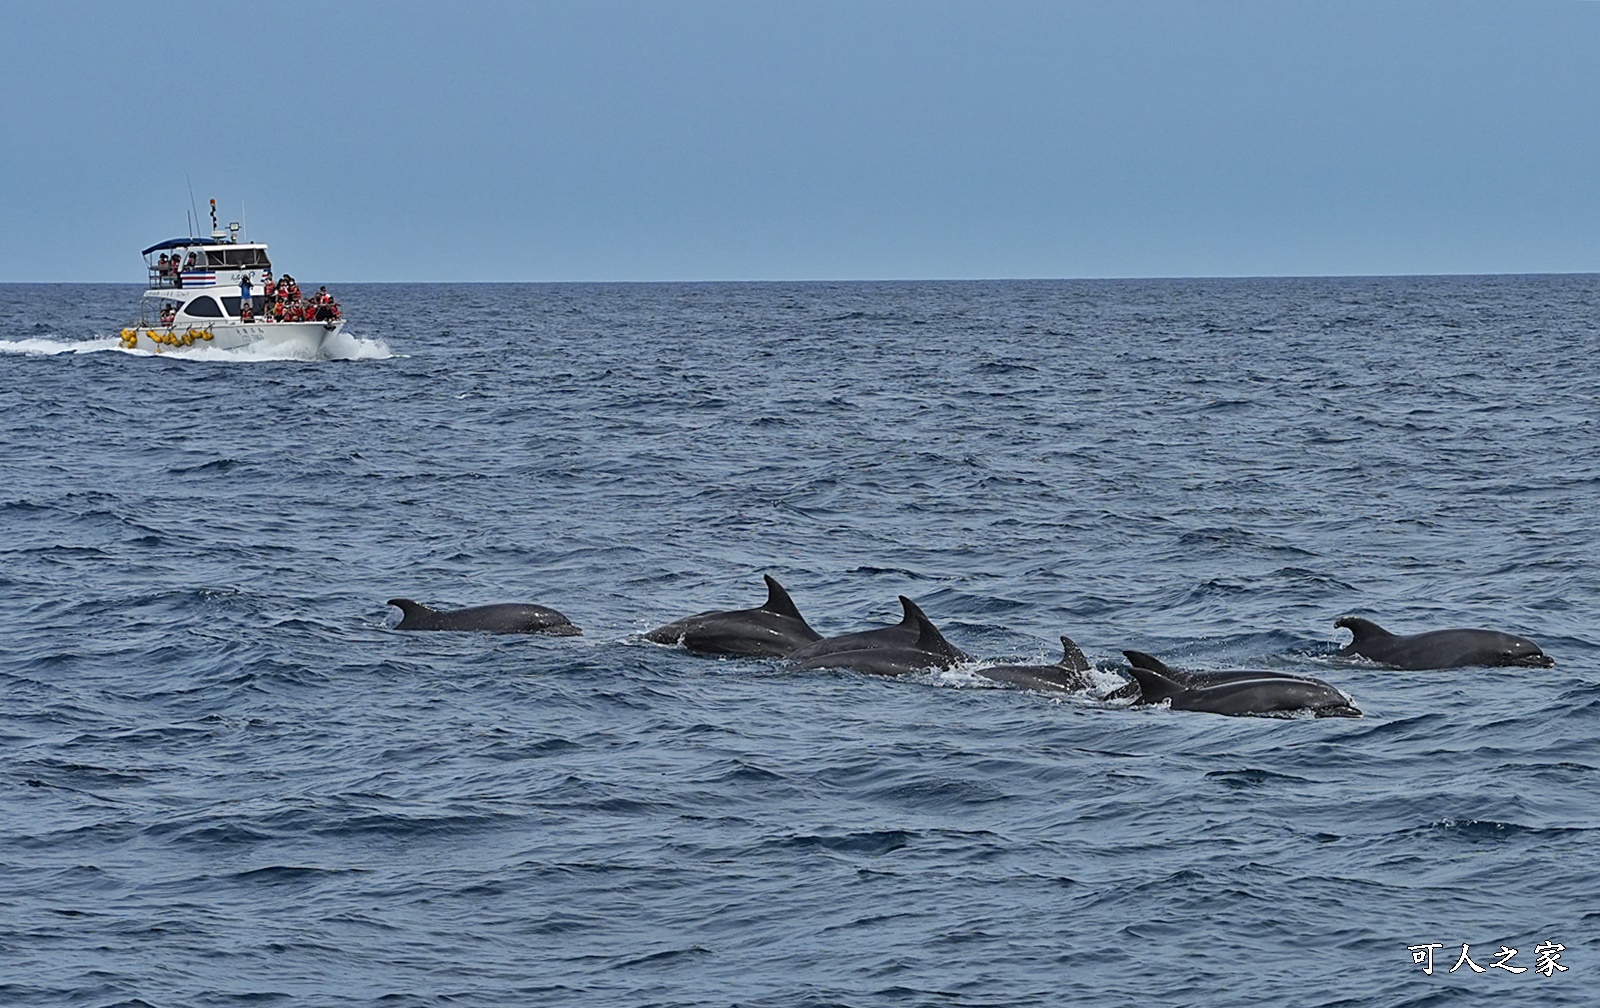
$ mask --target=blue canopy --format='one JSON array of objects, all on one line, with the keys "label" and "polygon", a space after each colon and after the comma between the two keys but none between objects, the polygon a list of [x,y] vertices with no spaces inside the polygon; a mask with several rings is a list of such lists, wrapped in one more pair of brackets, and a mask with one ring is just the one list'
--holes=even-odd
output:
[{"label": "blue canopy", "polygon": [[219,240],[207,237],[202,238],[196,237],[175,238],[151,246],[143,250],[140,254],[145,255],[162,250],[190,246],[223,244]]}]

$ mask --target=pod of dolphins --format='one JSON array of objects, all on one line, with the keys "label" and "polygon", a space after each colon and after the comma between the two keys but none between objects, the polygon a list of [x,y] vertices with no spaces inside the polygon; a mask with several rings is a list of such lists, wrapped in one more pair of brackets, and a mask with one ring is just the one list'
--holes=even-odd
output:
[{"label": "pod of dolphins", "polygon": [[[911,598],[899,596],[904,618],[894,625],[825,638],[808,624],[787,591],[771,575],[764,575],[769,595],[759,607],[736,610],[712,610],[688,616],[644,633],[645,640],[703,655],[781,658],[797,669],[847,669],[875,675],[896,676],[959,666],[977,675],[1023,689],[1088,694],[1099,700],[1130,700],[1134,706],[1165,703],[1172,709],[1231,715],[1361,717],[1351,698],[1330,684],[1308,676],[1269,670],[1185,671],[1169,667],[1151,655],[1131,650],[1123,652],[1129,663],[1122,685],[1101,692],[1089,663],[1072,639],[1062,635],[1063,658],[1053,665],[984,665],[947,640]],[[1476,666],[1550,667],[1555,662],[1526,638],[1493,630],[1448,629],[1398,636],[1361,617],[1345,616],[1334,624],[1351,632],[1353,640],[1338,653],[1399,669],[1418,670]],[[440,611],[409,599],[396,598],[387,603],[403,612],[397,630],[449,630],[577,635],[583,632],[557,610],[533,604],[509,603]]]}]

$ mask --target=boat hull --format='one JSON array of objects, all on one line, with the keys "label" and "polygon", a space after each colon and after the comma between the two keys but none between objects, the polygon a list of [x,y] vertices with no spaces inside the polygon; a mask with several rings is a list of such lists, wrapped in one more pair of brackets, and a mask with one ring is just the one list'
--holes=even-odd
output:
[{"label": "boat hull", "polygon": [[328,321],[280,322],[255,322],[219,321],[200,326],[170,326],[141,327],[122,331],[123,348],[159,353],[196,346],[208,346],[225,350],[256,348],[307,358],[321,357],[330,339],[343,328],[343,319]]}]

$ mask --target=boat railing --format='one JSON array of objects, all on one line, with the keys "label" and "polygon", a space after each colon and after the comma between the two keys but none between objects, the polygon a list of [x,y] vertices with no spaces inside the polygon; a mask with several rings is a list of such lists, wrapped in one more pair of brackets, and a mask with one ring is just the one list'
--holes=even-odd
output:
[{"label": "boat railing", "polygon": [[[151,269],[148,278],[149,289],[182,289],[187,286],[215,286],[215,269],[191,269],[178,274]],[[188,284],[181,282],[187,274]]]}]

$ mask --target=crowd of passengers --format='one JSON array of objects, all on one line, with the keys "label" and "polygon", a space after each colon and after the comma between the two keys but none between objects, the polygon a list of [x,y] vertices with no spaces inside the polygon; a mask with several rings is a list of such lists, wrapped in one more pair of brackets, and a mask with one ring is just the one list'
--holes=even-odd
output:
[{"label": "crowd of passengers", "polygon": [[[263,288],[265,299],[262,315],[264,320],[289,322],[308,321],[328,321],[340,318],[340,307],[323,285],[310,297],[304,297],[296,280],[288,274],[275,283],[270,269],[264,273]],[[241,299],[241,321],[254,321],[250,300]]]},{"label": "crowd of passengers", "polygon": [[[297,281],[287,273],[280,281],[275,281],[270,268],[264,272],[263,283],[264,302],[260,321],[290,322],[335,320],[341,317],[340,307],[323,285],[310,298],[303,295]],[[181,270],[196,268],[196,256],[191,252],[185,265],[176,254],[170,257],[163,253],[156,267],[162,277],[174,277],[174,287],[182,287]],[[246,280],[241,289],[239,316],[241,322],[257,322],[253,300],[248,294],[249,284]],[[170,327],[176,319],[177,306],[169,305],[161,308],[160,323]]]}]

